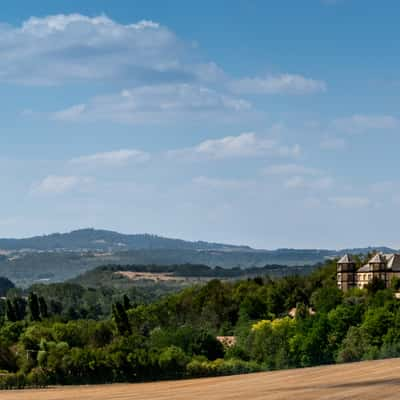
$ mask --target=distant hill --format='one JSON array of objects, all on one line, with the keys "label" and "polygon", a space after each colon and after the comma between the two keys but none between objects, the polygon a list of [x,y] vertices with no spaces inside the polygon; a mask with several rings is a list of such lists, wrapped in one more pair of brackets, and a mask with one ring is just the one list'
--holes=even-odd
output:
[{"label": "distant hill", "polygon": [[313,265],[324,260],[324,255],[319,252],[303,251],[295,252],[245,250],[241,251],[211,250],[157,249],[142,249],[116,252],[102,253],[90,251],[85,252],[67,251],[36,251],[13,253],[0,260],[0,275],[10,279],[19,286],[28,286],[35,282],[41,282],[48,283],[68,280],[102,265],[131,265],[135,264],[146,265],[169,265],[190,263],[206,265],[212,267],[232,268],[236,267],[247,268],[276,264],[290,268],[300,265]]},{"label": "distant hill", "polygon": [[290,275],[305,275],[313,271],[317,267],[312,265],[295,266],[269,265],[262,267],[254,267],[245,269],[235,268],[230,269],[218,267],[212,268],[205,265],[185,264],[164,266],[162,265],[139,265],[112,265],[99,267],[86,272],[71,280],[72,283],[77,283],[86,287],[91,287],[95,288],[108,286],[120,289],[135,286],[148,286],[156,283],[178,288],[209,281],[213,279],[233,280],[258,277],[262,276],[279,277]]},{"label": "distant hill", "polygon": [[238,246],[200,241],[193,242],[177,239],[165,238],[160,236],[148,234],[123,234],[106,230],[86,229],[82,229],[66,233],[55,233],[53,234],[20,239],[0,239],[0,249],[11,251],[29,250],[42,251],[52,251],[57,250],[78,251],[87,250],[110,251],[149,249],[216,250],[238,250],[251,249],[247,246]]},{"label": "distant hill", "polygon": [[346,252],[357,254],[364,254],[374,251],[395,252],[395,250],[385,247],[371,247],[339,250],[315,249],[292,249],[260,250],[249,247],[201,241],[193,242],[177,239],[173,239],[147,234],[127,235],[105,230],[83,229],[65,233],[60,233],[23,239],[0,239],[0,275],[9,278],[18,285],[27,286],[35,282],[56,282],[68,280],[102,265],[118,264],[123,265],[152,265],[200,264],[212,267],[232,268],[239,267],[243,268],[262,267],[269,265],[280,265],[289,268],[320,263],[329,258],[339,257]]},{"label": "distant hill", "polygon": [[168,238],[152,234],[123,234],[113,231],[88,228],[64,233],[57,233],[20,239],[10,238],[0,238],[0,250],[7,251],[38,251],[42,252],[63,251],[81,252],[88,251],[117,252],[135,250],[178,250],[236,252],[262,253],[279,258],[283,257],[309,259],[320,259],[326,257],[344,254],[344,253],[363,254],[374,251],[380,251],[388,253],[397,251],[386,247],[369,247],[337,250],[319,249],[301,249],[283,248],[275,250],[258,250],[246,245],[238,245],[226,244],[203,241],[188,241],[180,239]]}]

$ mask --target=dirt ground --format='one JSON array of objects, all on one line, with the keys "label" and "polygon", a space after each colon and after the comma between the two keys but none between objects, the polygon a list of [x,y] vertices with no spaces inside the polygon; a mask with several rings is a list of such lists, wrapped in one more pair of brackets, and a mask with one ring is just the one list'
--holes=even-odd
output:
[{"label": "dirt ground", "polygon": [[172,273],[159,273],[139,272],[123,271],[119,271],[115,273],[123,276],[133,281],[143,280],[160,281],[185,281],[185,279],[187,278],[174,276]]},{"label": "dirt ground", "polygon": [[43,390],[7,391],[0,392],[0,400],[142,400],[218,400],[222,399],[231,400],[330,400],[400,400],[400,358],[382,361],[372,361],[342,365],[262,373],[228,377],[139,384],[121,384],[113,385],[55,388]]}]

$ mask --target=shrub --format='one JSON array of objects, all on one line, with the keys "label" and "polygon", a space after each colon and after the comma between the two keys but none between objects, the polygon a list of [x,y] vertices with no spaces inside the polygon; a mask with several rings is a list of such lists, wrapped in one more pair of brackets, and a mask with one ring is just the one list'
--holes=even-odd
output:
[{"label": "shrub", "polygon": [[186,369],[187,373],[190,377],[195,377],[218,376],[227,375],[242,374],[254,372],[258,372],[262,370],[261,366],[255,362],[247,362],[242,360],[234,359],[227,360],[219,359],[212,361],[203,361],[195,358],[188,364]]},{"label": "shrub", "polygon": [[26,378],[26,385],[31,387],[40,388],[46,387],[48,384],[48,376],[44,370],[40,368],[33,368],[29,373]]},{"label": "shrub", "polygon": [[174,346],[169,346],[163,350],[159,357],[158,363],[163,372],[168,376],[181,376],[184,371],[186,366],[188,362],[188,358],[184,352],[180,347]]},{"label": "shrub", "polygon": [[1,390],[14,389],[21,389],[25,387],[26,385],[26,379],[24,374],[19,372],[17,373],[16,373],[0,375],[0,388]]}]

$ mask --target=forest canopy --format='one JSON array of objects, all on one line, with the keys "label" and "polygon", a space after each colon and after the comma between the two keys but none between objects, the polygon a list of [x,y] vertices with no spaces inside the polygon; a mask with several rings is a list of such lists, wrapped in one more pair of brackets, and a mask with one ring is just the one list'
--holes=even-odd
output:
[{"label": "forest canopy", "polygon": [[[119,294],[110,288],[85,288],[75,283],[33,286],[29,291],[9,290],[0,308],[0,387],[4,388],[58,384],[78,384],[145,381],[151,380],[221,375],[310,366],[342,362],[400,356],[400,302],[394,297],[394,289],[383,289],[376,283],[363,290],[357,289],[344,293],[336,287],[336,266],[334,261],[328,261],[306,277],[297,275],[278,278],[262,276],[233,281],[223,281],[216,279],[159,297],[150,298],[134,291]],[[234,337],[233,345],[221,344],[220,336]]]}]

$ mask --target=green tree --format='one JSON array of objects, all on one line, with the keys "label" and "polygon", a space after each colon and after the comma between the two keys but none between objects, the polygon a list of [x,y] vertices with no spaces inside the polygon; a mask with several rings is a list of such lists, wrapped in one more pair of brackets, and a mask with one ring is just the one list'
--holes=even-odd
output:
[{"label": "green tree", "polygon": [[337,362],[351,362],[358,361],[362,359],[366,351],[368,346],[368,342],[365,334],[362,329],[358,327],[352,326],[349,330],[339,350],[337,358]]},{"label": "green tree", "polygon": [[190,360],[182,349],[176,346],[169,346],[162,351],[157,362],[165,375],[172,377],[180,376],[184,373],[186,366]]},{"label": "green tree", "polygon": [[26,314],[26,309],[27,303],[25,299],[21,297],[15,297],[12,302],[15,315],[17,321],[21,321],[25,318]]},{"label": "green tree", "polygon": [[32,321],[40,321],[41,319],[40,313],[40,309],[38,297],[35,293],[31,292],[29,295],[28,300],[28,305],[30,313],[30,317]]},{"label": "green tree", "polygon": [[14,305],[10,299],[7,299],[6,302],[6,317],[8,321],[12,322],[16,322],[17,320],[17,316],[15,310]]},{"label": "green tree", "polygon": [[384,290],[386,286],[384,281],[376,277],[374,277],[370,283],[366,286],[368,293],[373,294],[377,293],[380,290]]},{"label": "green tree", "polygon": [[322,312],[327,313],[341,303],[343,296],[343,292],[335,286],[329,286],[318,289],[312,293],[311,298],[311,304],[317,312]]},{"label": "green tree", "polygon": [[364,321],[360,327],[367,336],[369,342],[373,345],[380,346],[382,343],[384,337],[393,323],[394,317],[393,313],[385,307],[381,307],[368,310],[365,315]]},{"label": "green tree", "polygon": [[41,295],[38,299],[39,303],[39,308],[41,317],[45,319],[48,318],[48,309],[47,304],[45,300]]},{"label": "green tree", "polygon": [[127,314],[124,307],[123,306],[120,302],[116,302],[113,307],[113,318],[116,324],[117,328],[118,331],[121,336],[125,335],[129,335],[131,332],[131,328]]},{"label": "green tree", "polygon": [[125,294],[123,297],[123,301],[124,309],[127,311],[132,308],[129,297]]}]

